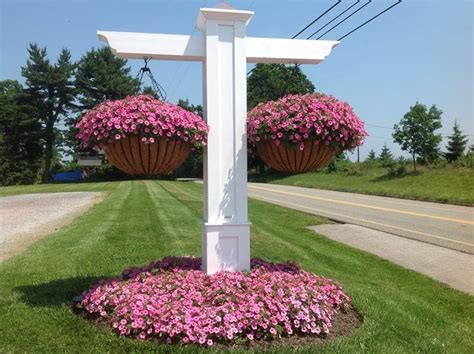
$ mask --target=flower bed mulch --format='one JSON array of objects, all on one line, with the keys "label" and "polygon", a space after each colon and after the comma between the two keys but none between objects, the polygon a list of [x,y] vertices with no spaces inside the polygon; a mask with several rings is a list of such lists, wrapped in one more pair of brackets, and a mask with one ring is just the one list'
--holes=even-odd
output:
[{"label": "flower bed mulch", "polygon": [[201,269],[201,259],[194,257],[166,257],[141,268],[133,268],[126,270],[117,278],[102,280],[83,293],[75,308],[79,313],[100,326],[110,328],[119,335],[146,340],[155,340],[171,344],[193,344],[206,346],[221,345],[231,346],[304,345],[350,334],[361,324],[361,316],[351,307],[351,299],[340,286],[331,280],[303,270],[295,263],[273,264],[260,259],[252,259],[250,272],[219,272],[213,275],[206,275]]}]

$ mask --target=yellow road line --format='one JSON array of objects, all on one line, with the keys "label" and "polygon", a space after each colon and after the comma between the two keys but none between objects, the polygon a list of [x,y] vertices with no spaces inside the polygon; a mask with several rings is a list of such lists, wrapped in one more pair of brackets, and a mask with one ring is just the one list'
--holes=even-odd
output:
[{"label": "yellow road line", "polygon": [[[387,196],[370,194],[362,193],[357,193],[357,197],[363,199],[368,199],[372,197],[379,198],[383,198],[383,202],[386,203],[404,205],[414,207],[418,206],[409,202],[420,203],[434,203],[424,200],[409,200],[407,201],[395,200],[395,198]],[[459,213],[463,213],[471,215],[474,215],[474,209],[469,211],[464,210],[460,210],[453,208],[448,207],[456,207],[457,205],[448,204],[444,204],[444,206],[440,207],[429,205],[422,205],[422,208],[429,209],[454,212]],[[316,189],[317,193],[331,195],[335,194],[330,192],[340,193],[351,193],[351,192],[347,192],[334,190],[328,190]],[[473,208],[468,206],[458,205],[458,207],[461,208]],[[293,187],[302,188],[307,188],[309,187],[300,186],[296,185]]]},{"label": "yellow road line", "polygon": [[299,209],[305,209],[314,211],[319,213],[336,215],[340,217],[347,218],[363,222],[369,223],[386,227],[390,228],[418,234],[442,240],[456,243],[469,246],[474,246],[474,244],[464,242],[438,236],[404,228],[399,227],[386,224],[358,218],[353,217],[342,214],[327,211],[310,207],[295,204],[287,202],[283,202],[266,197],[254,196],[253,198],[265,201],[284,206],[286,205],[292,207]]},{"label": "yellow road line", "polygon": [[318,197],[295,193],[282,191],[273,189],[270,189],[253,186],[248,186],[251,188],[271,192],[301,197],[305,198],[342,204],[384,211],[415,216],[423,217],[453,222],[465,224],[469,224],[474,225],[474,221],[459,219],[450,218],[421,213],[411,212],[396,209],[380,207],[373,206],[369,205],[337,200],[328,198]]}]

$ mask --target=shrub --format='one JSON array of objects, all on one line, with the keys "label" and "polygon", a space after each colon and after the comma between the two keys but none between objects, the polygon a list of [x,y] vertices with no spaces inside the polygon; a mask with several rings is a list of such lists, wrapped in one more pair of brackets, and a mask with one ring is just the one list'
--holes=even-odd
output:
[{"label": "shrub", "polygon": [[86,113],[76,125],[79,131],[76,137],[81,141],[81,148],[102,148],[116,140],[123,139],[132,134],[140,135],[142,143],[153,143],[158,139],[167,139],[180,140],[189,143],[195,147],[206,145],[208,128],[206,123],[197,115],[171,103],[163,102],[146,95],[130,96],[124,99],[112,101],[105,101]]},{"label": "shrub", "polygon": [[302,270],[298,265],[290,263],[272,264],[260,259],[252,259],[250,272],[219,272],[213,275],[206,275],[201,269],[201,259],[193,257],[167,257],[142,268],[132,268],[125,271],[118,278],[101,281],[85,292],[77,306],[110,326],[120,335],[144,339],[157,339],[170,343],[192,343],[202,345],[212,345],[216,343],[231,344],[236,342],[266,340],[299,334],[304,335],[323,336],[331,331],[333,316],[349,308],[351,299],[341,288],[330,280]]},{"label": "shrub", "polygon": [[388,171],[387,175],[393,177],[400,177],[406,175],[408,171],[405,165],[401,165],[397,166],[395,164],[389,168]]}]

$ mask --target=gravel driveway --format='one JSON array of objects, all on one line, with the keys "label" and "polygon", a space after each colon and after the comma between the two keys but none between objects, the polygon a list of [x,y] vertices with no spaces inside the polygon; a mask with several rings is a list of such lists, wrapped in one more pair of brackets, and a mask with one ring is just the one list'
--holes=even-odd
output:
[{"label": "gravel driveway", "polygon": [[105,195],[101,193],[89,192],[70,192],[66,193],[53,193],[31,194],[0,197],[0,262],[20,253],[32,244],[41,238],[57,230],[63,226],[71,222],[74,218],[88,210],[92,205],[102,200]]}]

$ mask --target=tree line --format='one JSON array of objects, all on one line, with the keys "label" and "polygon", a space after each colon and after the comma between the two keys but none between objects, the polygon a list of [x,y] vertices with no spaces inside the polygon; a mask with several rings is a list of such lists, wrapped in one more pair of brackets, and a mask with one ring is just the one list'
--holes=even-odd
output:
[{"label": "tree line", "polygon": [[[441,116],[442,112],[434,105],[428,109],[424,104],[416,103],[404,116],[399,123],[394,125],[394,131],[392,135],[395,142],[401,145],[401,149],[410,153],[413,165],[413,169],[416,173],[417,167],[417,163],[430,164],[443,159],[449,163],[453,163],[464,157],[474,153],[474,145],[467,146],[468,142],[467,135],[463,133],[457,121],[454,122],[452,133],[447,136],[448,140],[446,146],[446,151],[442,152],[440,146],[443,136],[435,131],[441,127]],[[377,162],[383,167],[391,167],[397,161],[385,142],[378,156],[374,150],[370,150],[365,161],[369,163]],[[405,158],[398,158],[399,161],[404,162]]]},{"label": "tree line", "polygon": [[435,132],[442,127],[442,111],[433,105],[429,108],[425,105],[418,102],[403,116],[399,123],[394,125],[393,140],[399,144],[402,150],[406,151],[412,156],[413,168],[416,172],[417,163],[417,159],[423,163],[431,163],[443,157],[449,162],[456,161],[465,154],[468,141],[467,135],[463,134],[456,120],[453,127],[453,133],[449,136],[449,140],[446,147],[446,152],[442,153],[440,146],[442,139],[442,134]]}]

